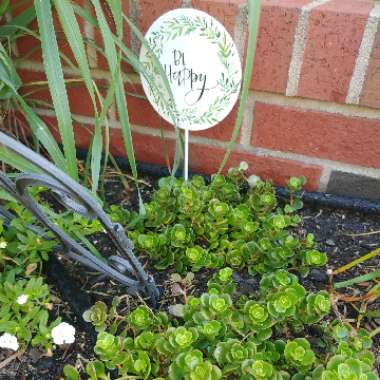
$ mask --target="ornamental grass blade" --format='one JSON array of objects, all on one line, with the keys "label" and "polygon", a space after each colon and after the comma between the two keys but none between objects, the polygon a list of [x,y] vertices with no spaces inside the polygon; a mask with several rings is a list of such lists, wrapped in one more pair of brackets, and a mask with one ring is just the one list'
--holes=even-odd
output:
[{"label": "ornamental grass blade", "polygon": [[97,114],[97,107],[94,86],[88,61],[84,41],[75,14],[73,7],[70,0],[53,0],[54,5],[57,12],[67,40],[69,44],[78,65],[80,72],[90,96],[95,110]]},{"label": "ornamental grass blade", "polygon": [[71,115],[68,98],[65,85],[57,41],[54,27],[50,0],[44,1],[34,0],[34,3],[39,27],[43,57],[43,61],[50,91],[56,114],[59,131],[63,147],[65,159],[67,163],[67,173],[75,180],[79,181],[74,134]]},{"label": "ornamental grass blade", "polygon": [[18,103],[24,114],[33,133],[41,144],[46,150],[53,161],[58,168],[65,172],[68,172],[67,162],[58,145],[56,141],[51,133],[49,129],[39,116],[33,111],[25,101],[21,95],[17,95],[17,99]]},{"label": "ornamental grass blade", "polygon": [[354,260],[347,264],[335,270],[332,274],[335,275],[342,273],[360,264],[377,256],[380,255],[380,247],[359,258]]},{"label": "ornamental grass blade", "polygon": [[[162,95],[165,100],[167,94],[169,98],[169,103],[173,105],[176,109],[176,104],[170,84],[164,69],[161,63],[145,38],[139,30],[129,18],[123,15],[131,30],[137,37],[145,48],[146,48],[153,60],[154,66],[159,72],[167,93]],[[178,121],[173,113],[170,114],[175,129],[176,137],[176,148],[172,174],[173,179],[175,175],[180,163],[181,157],[183,157],[183,145],[181,142],[181,136],[178,124]],[[138,72],[142,73],[150,86],[156,87],[156,92],[158,89],[154,83],[154,79],[151,79],[149,74],[141,64],[138,57],[136,55],[135,62],[136,60],[141,68]],[[133,52],[129,51],[127,55],[129,59],[134,56]],[[167,108],[171,111],[171,106]]]},{"label": "ornamental grass blade", "polygon": [[4,25],[0,26],[0,39],[4,37],[11,39],[19,30],[20,32],[20,27],[25,27],[31,23],[36,17],[35,9],[32,5]]},{"label": "ornamental grass blade", "polygon": [[5,163],[14,168],[22,172],[39,173],[43,173],[42,171],[32,164],[18,155],[18,154],[12,151],[1,145],[1,141],[0,143],[0,160]]},{"label": "ornamental grass blade", "polygon": [[256,47],[257,38],[260,19],[260,0],[248,0],[248,20],[249,34],[243,81],[238,110],[234,128],[230,141],[228,145],[223,159],[219,168],[218,173],[222,172],[225,166],[228,161],[233,150],[242,125],[245,110],[248,99],[249,91],[251,80]]},{"label": "ornamental grass blade", "polygon": [[110,70],[114,75],[112,80],[115,84],[115,91],[116,105],[119,117],[125,147],[128,159],[139,196],[140,208],[140,213],[145,213],[139,188],[136,161],[133,146],[130,121],[129,120],[128,109],[120,64],[121,61],[116,49],[113,36],[105,17],[104,13],[99,0],[91,0],[93,5],[94,5],[99,27],[104,44],[105,54]]},{"label": "ornamental grass blade", "polygon": [[45,148],[56,164],[61,170],[67,170],[66,161],[57,143],[46,125],[35,112],[31,109],[22,96],[18,95],[17,88],[19,84],[19,78],[15,71],[14,67],[10,58],[0,42],[0,79],[8,88],[27,120],[34,134]]},{"label": "ornamental grass blade", "polygon": [[101,157],[103,146],[101,127],[95,93],[95,85],[92,79],[84,42],[75,14],[74,9],[70,0],[53,0],[62,26],[78,66],[86,87],[91,99],[95,113],[95,123],[93,139],[91,146],[91,174],[92,192],[96,193],[99,183],[101,167]]},{"label": "ornamental grass blade", "polygon": [[380,277],[380,268],[376,270],[367,274],[355,277],[345,281],[334,283],[334,287],[337,289],[339,288],[348,287],[356,284],[374,280],[375,279],[379,277]]}]

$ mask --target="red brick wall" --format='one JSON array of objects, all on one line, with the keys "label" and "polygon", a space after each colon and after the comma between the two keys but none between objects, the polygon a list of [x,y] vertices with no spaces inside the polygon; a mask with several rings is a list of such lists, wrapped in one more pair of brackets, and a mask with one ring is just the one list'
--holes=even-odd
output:
[{"label": "red brick wall", "polygon": [[[289,176],[306,175],[308,179],[307,189],[380,199],[380,51],[380,3],[373,0],[262,0],[262,13],[250,96],[242,129],[229,165],[237,164],[241,160],[248,161],[253,172],[265,178],[272,178],[276,184],[283,185]],[[247,39],[246,0],[123,0],[123,8],[144,33],[156,18],[168,10],[183,6],[204,10],[222,22],[233,36],[243,58]],[[173,156],[174,134],[172,127],[160,119],[146,100],[128,95],[128,103],[137,158],[142,161],[165,165],[167,156]],[[211,173],[217,170],[233,129],[237,107],[219,126],[209,130],[192,134],[190,153],[191,168],[196,171]],[[90,138],[93,110],[85,90],[78,85],[69,89],[70,102],[76,121],[78,145],[86,146]],[[43,71],[38,50],[24,64],[20,74],[25,82],[43,79]],[[114,111],[110,117],[112,129],[112,150],[114,154],[125,155],[117,117]],[[103,58],[89,49],[94,74],[103,85],[107,81],[106,64]],[[20,41],[19,52],[24,55],[36,43],[29,38]],[[89,25],[82,23],[82,30],[88,37],[100,42],[101,38]],[[136,77],[132,75],[135,85],[127,84],[127,91],[143,93]],[[125,39],[134,49],[138,49],[138,42],[127,32]],[[40,109],[40,113],[54,126],[51,111]],[[49,99],[47,90],[36,93],[40,99]],[[165,131],[166,141],[162,141],[160,127]],[[66,68],[66,77],[74,77]],[[61,46],[67,50],[67,45],[61,40]]]}]

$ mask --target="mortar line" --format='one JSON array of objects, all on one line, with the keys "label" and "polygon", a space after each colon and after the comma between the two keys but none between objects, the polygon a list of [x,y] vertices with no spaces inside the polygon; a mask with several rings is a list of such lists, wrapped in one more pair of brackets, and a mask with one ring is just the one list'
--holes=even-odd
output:
[{"label": "mortar line", "polygon": [[300,109],[303,111],[311,111],[342,115],[348,117],[359,117],[374,120],[380,120],[380,110],[368,107],[348,104],[342,104],[334,103],[318,100],[296,97],[288,97],[278,94],[261,91],[254,91],[249,95],[255,97],[257,102],[261,102],[265,104],[276,105],[286,107],[292,107]]},{"label": "mortar line", "polygon": [[360,98],[363,88],[368,67],[375,41],[376,34],[378,30],[380,15],[380,4],[376,3],[371,11],[367,20],[360,47],[356,61],[352,77],[351,78],[348,93],[346,99],[346,103],[359,104]]},{"label": "mortar line", "polygon": [[324,167],[323,167],[321,175],[319,181],[319,188],[318,186],[319,191],[324,192],[326,192],[331,175],[332,171],[332,168],[330,167],[326,166]]},{"label": "mortar line", "polygon": [[244,116],[241,131],[240,144],[244,146],[249,146],[251,142],[251,140],[254,118],[254,114],[255,102],[256,104],[255,98],[250,96],[248,99],[248,102],[246,107],[244,111]]},{"label": "mortar line", "polygon": [[[36,72],[45,72],[44,67],[42,63],[33,61],[21,61],[18,67],[22,69],[31,71]],[[100,79],[109,80],[110,76],[108,72],[98,69],[90,69],[94,79]],[[139,74],[133,73],[123,73],[124,78],[128,77],[127,78],[135,84],[140,84]],[[80,71],[73,69],[69,67],[63,67],[64,74],[76,76],[81,76]]]},{"label": "mortar line", "polygon": [[192,0],[182,0],[181,7],[184,8],[191,8],[192,6]]},{"label": "mortar line", "polygon": [[241,4],[238,6],[238,10],[235,16],[235,23],[233,33],[233,39],[235,43],[240,57],[240,61],[243,62],[245,50],[246,41],[245,37],[245,33],[246,27],[248,30],[247,8],[246,4]]},{"label": "mortar line", "polygon": [[331,0],[313,0],[312,2],[303,6],[300,11],[298,22],[295,33],[294,38],[292,55],[288,75],[288,79],[286,91],[286,96],[295,96],[297,95],[304,55],[305,50],[307,41],[307,37],[309,26],[309,21],[311,10]]}]

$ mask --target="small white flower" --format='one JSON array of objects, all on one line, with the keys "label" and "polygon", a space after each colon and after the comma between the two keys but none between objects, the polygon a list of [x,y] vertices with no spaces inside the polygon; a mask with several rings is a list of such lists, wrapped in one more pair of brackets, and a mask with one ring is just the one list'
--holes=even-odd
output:
[{"label": "small white flower", "polygon": [[6,241],[0,241],[0,249],[5,249],[7,246],[8,245]]},{"label": "small white flower", "polygon": [[249,167],[248,163],[244,161],[242,161],[241,163],[240,161],[239,170],[243,171],[247,171]]},{"label": "small white flower", "polygon": [[16,336],[12,335],[8,333],[5,333],[0,336],[0,348],[10,349],[14,351],[17,351],[19,347],[18,341]]},{"label": "small white flower", "polygon": [[23,294],[19,296],[16,301],[18,303],[16,304],[23,305],[27,302],[27,301],[29,297],[28,295]]},{"label": "small white flower", "polygon": [[250,188],[255,188],[257,184],[261,179],[261,178],[255,175],[251,175],[250,177],[249,175],[248,181],[247,179],[248,183],[248,184]]},{"label": "small white flower", "polygon": [[53,328],[51,333],[54,343],[58,345],[74,343],[75,339],[75,328],[71,325],[65,322],[60,323],[60,324]]},{"label": "small white flower", "polygon": [[333,271],[331,269],[327,269],[326,273],[328,274],[326,275],[330,275],[329,276],[333,274]]}]

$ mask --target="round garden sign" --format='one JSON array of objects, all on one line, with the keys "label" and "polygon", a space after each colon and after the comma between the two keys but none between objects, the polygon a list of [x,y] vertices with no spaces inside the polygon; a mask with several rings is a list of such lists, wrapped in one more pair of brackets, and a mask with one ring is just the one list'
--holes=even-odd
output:
[{"label": "round garden sign", "polygon": [[[186,130],[197,131],[213,127],[229,114],[237,100],[239,95],[242,74],[240,58],[236,47],[230,35],[221,23],[206,13],[193,9],[176,9],[161,16],[152,24],[145,36],[149,46],[143,46],[140,55],[140,59],[146,70],[141,76],[142,82],[146,95],[156,111],[168,122]],[[159,69],[152,52],[158,59],[162,66],[163,71]],[[172,96],[166,91],[169,83]],[[166,85],[162,77],[167,79]]]}]

